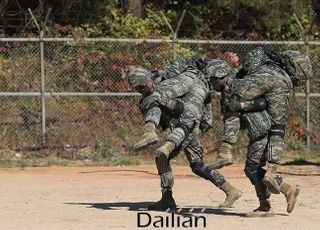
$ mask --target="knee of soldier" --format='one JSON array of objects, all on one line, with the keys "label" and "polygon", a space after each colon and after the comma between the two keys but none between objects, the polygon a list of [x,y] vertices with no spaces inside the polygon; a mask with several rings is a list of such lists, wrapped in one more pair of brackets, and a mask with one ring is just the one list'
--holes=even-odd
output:
[{"label": "knee of soldier", "polygon": [[203,177],[205,175],[204,170],[204,163],[202,162],[194,162],[190,164],[190,165],[192,172],[199,176]]}]

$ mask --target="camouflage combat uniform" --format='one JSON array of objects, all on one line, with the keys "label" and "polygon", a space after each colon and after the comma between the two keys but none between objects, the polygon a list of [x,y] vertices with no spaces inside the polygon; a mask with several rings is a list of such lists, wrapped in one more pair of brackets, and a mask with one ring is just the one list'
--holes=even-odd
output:
[{"label": "camouflage combat uniform", "polygon": [[[157,103],[160,106],[164,106],[169,103],[172,98],[170,97],[178,98],[190,91],[191,91],[194,86],[193,81],[194,79],[199,78],[205,85],[206,83],[204,80],[204,75],[191,64],[189,60],[183,57],[175,59],[165,70],[158,70],[158,73],[153,75],[152,79],[154,83],[156,88],[157,88],[151,98],[158,98],[153,100],[158,100]],[[204,101],[203,111],[199,126],[201,130],[205,132],[211,128],[213,120],[212,112],[211,95],[207,93],[207,95]],[[154,123],[157,127],[159,125],[161,114],[161,109],[157,106],[153,106],[147,109],[141,107],[142,111],[147,111],[145,123],[150,122]],[[173,135],[168,140],[174,140],[173,142],[177,144],[181,143],[181,139]],[[190,129],[193,124],[186,124],[186,128]],[[165,84],[161,84],[164,80],[169,80]],[[159,91],[163,91],[161,97]],[[190,123],[190,121],[186,121],[186,123]],[[177,132],[176,135],[180,135]]]},{"label": "camouflage combat uniform", "polygon": [[[199,125],[204,113],[204,102],[208,94],[208,86],[196,74],[202,74],[197,70],[191,69],[176,77],[168,79],[156,85],[153,92],[149,97],[152,97],[155,102],[160,105],[153,107],[147,112],[145,122],[154,122],[157,126],[161,123],[169,124],[172,131],[167,138],[167,141],[170,141],[176,144],[177,148],[174,149],[170,155],[171,158],[176,155],[182,150],[184,150],[193,172],[205,179],[209,180],[217,186],[220,187],[224,181],[224,177],[216,171],[212,170],[207,170],[203,162],[203,149],[197,137]],[[175,116],[165,109],[164,105],[170,100],[174,100],[177,99],[183,103],[184,107],[182,114],[178,117]],[[171,168],[169,164],[165,172],[159,176],[161,176],[161,185],[163,189],[170,189],[173,185],[173,178]],[[189,89],[188,85],[192,86]]]},{"label": "camouflage combat uniform", "polygon": [[[244,170],[247,177],[255,188],[258,199],[267,199],[270,197],[270,193],[262,181],[265,171],[262,167],[266,160],[266,155],[268,140],[268,133],[271,128],[271,120],[269,114],[265,110],[261,112],[233,113],[228,112],[226,106],[234,92],[234,85],[238,84],[238,79],[230,78],[221,96],[221,111],[224,116],[224,128],[222,141],[233,144],[237,141],[240,128],[246,128],[248,131],[249,142],[247,148],[247,157]],[[279,183],[283,182],[279,176]]]},{"label": "camouflage combat uniform", "polygon": [[[253,212],[248,214],[249,217],[269,216],[273,216],[274,214],[270,204],[269,198],[271,194],[264,180],[265,178],[266,170],[262,168],[267,160],[268,155],[269,133],[272,127],[272,122],[271,117],[266,110],[259,112],[230,112],[227,106],[233,95],[243,95],[237,91],[246,86],[241,84],[241,82],[246,79],[236,79],[230,76],[222,92],[221,106],[224,117],[224,133],[223,140],[235,143],[241,126],[246,128],[248,130],[249,142],[247,150],[247,158],[244,172],[255,188],[258,199],[259,197],[260,207]],[[279,187],[279,192],[283,193],[287,200],[287,211],[291,213],[295,205],[297,197],[300,191],[300,185],[290,185],[283,181],[282,177],[277,174],[275,176],[275,182]]]},{"label": "camouflage combat uniform", "polygon": [[[168,137],[166,143],[156,150],[156,162],[157,168],[161,179],[162,195],[161,200],[148,207],[152,210],[168,207],[176,207],[171,191],[174,181],[172,171],[170,164],[170,159],[178,154],[182,150],[184,150],[193,172],[203,178],[210,181],[226,193],[226,198],[220,207],[231,207],[236,200],[239,199],[242,193],[229,184],[220,173],[205,166],[203,162],[203,149],[198,139],[199,128],[204,112],[204,103],[209,94],[209,88],[206,81],[202,79],[200,71],[194,68],[189,68],[177,77],[167,79],[155,85],[150,95],[143,98],[140,103],[140,108],[146,112],[146,121],[155,123],[164,129],[169,127],[172,131]],[[184,108],[181,114],[173,113],[167,106],[170,101],[175,101],[178,100],[182,103]],[[157,161],[160,158],[157,152],[164,148],[167,144],[174,147],[164,154],[169,158],[164,161]],[[192,88],[184,87],[191,83]],[[132,83],[135,76],[131,75]],[[180,84],[182,80],[184,84]]]},{"label": "camouflage combat uniform", "polygon": [[269,139],[267,155],[267,162],[278,164],[280,161],[281,154],[283,150],[285,130],[286,121],[288,116],[288,112],[290,91],[292,88],[292,83],[290,78],[286,72],[270,61],[261,48],[257,48],[247,54],[244,60],[244,67],[247,72],[247,76],[243,79],[238,80],[237,84],[234,84],[232,91],[243,99],[246,100],[250,100],[259,97],[263,95],[268,103],[268,109],[267,109],[272,121],[272,126],[269,135]]}]

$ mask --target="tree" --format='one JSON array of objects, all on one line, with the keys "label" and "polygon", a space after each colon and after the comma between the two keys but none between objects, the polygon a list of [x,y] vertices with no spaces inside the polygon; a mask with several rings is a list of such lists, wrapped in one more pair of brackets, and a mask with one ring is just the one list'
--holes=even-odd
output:
[{"label": "tree", "polygon": [[123,10],[127,13],[130,13],[139,18],[141,18],[142,6],[142,0],[123,0],[122,5]]}]

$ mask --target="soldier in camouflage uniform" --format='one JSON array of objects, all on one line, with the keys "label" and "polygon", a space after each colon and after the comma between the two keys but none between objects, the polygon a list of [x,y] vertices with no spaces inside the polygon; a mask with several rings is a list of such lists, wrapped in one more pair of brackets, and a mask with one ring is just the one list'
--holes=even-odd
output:
[{"label": "soldier in camouflage uniform", "polygon": [[[154,122],[154,126],[169,126],[172,131],[167,138],[166,143],[156,150],[156,164],[161,181],[162,192],[162,196],[161,200],[149,206],[149,210],[164,210],[168,208],[176,208],[176,203],[172,196],[172,189],[174,181],[172,170],[170,164],[170,159],[176,155],[182,150],[184,150],[193,172],[197,175],[211,182],[222,190],[226,195],[226,199],[219,207],[231,207],[237,199],[239,199],[242,193],[227,182],[221,174],[214,170],[208,169],[203,162],[203,149],[198,139],[198,129],[203,113],[204,102],[208,92],[208,87],[205,81],[202,81],[197,74],[201,74],[197,69],[189,69],[182,74],[181,78],[177,77],[165,80],[156,85],[154,85],[149,72],[144,69],[139,68],[132,71],[129,75],[129,84],[144,96],[140,103],[140,107],[146,114],[146,122]],[[182,78],[185,81],[190,81],[193,86],[192,88],[185,89],[183,84],[179,84]],[[177,105],[179,100],[183,107]]]},{"label": "soldier in camouflage uniform", "polygon": [[[235,86],[234,92],[241,98],[245,100],[249,100],[263,95],[268,103],[268,112],[272,121],[272,125],[269,136],[267,155],[267,172],[263,180],[271,192],[278,194],[281,189],[275,181],[278,166],[283,149],[285,132],[286,120],[288,116],[288,111],[290,91],[294,85],[299,85],[299,82],[305,81],[312,73],[312,69],[309,57],[301,54],[297,51],[288,50],[278,55],[274,55],[274,53],[259,47],[249,52],[244,58],[243,63],[244,69],[247,74],[244,79],[239,79],[239,81]],[[236,111],[240,108],[239,101],[234,100],[229,110]]]},{"label": "soldier in camouflage uniform", "polygon": [[[154,71],[151,75],[151,81],[153,85],[157,85],[165,80],[174,78],[171,84],[176,84],[179,88],[179,94],[182,95],[189,91],[193,86],[192,81],[188,74],[181,75],[184,71],[198,72],[195,62],[189,59],[183,57],[179,57],[169,64],[165,70],[161,69]],[[134,150],[141,150],[149,145],[155,144],[159,139],[155,131],[156,127],[159,122],[161,112],[160,108],[155,108],[158,106],[152,106],[146,118],[145,123],[144,133],[140,139],[133,147]],[[203,132],[209,130],[212,126],[212,107],[210,99],[211,99],[209,94],[205,101],[204,113],[200,123],[200,128]],[[175,101],[167,100],[165,105],[174,109],[177,114],[181,113],[181,104],[179,100]],[[144,103],[148,103],[148,100],[145,100],[140,104]],[[142,70],[142,79],[145,73]],[[138,71],[136,71],[136,75],[138,76]],[[201,77],[201,74],[195,74]]]},{"label": "soldier in camouflage uniform", "polygon": [[[274,213],[271,207],[269,199],[270,195],[270,191],[263,181],[266,172],[262,167],[266,161],[268,142],[269,141],[268,134],[272,126],[271,118],[266,110],[266,102],[263,102],[263,98],[257,99],[248,103],[249,102],[244,101],[240,104],[242,112],[231,112],[229,107],[233,100],[233,95],[238,95],[238,89],[241,88],[241,79],[234,78],[232,70],[228,64],[221,60],[212,60],[207,66],[207,74],[216,90],[222,92],[221,106],[224,117],[224,130],[223,141],[226,142],[226,140],[232,143],[235,143],[240,129],[240,123],[244,124],[248,131],[248,135],[250,140],[248,145],[247,158],[245,168],[245,173],[255,188],[258,199],[259,197],[260,206],[252,212],[247,214],[248,217],[259,217],[274,216]],[[281,192],[287,197],[287,210],[290,214],[294,207],[300,190],[299,186],[290,185],[284,182],[282,178],[278,175],[276,175],[277,180],[274,181],[280,186]]]}]

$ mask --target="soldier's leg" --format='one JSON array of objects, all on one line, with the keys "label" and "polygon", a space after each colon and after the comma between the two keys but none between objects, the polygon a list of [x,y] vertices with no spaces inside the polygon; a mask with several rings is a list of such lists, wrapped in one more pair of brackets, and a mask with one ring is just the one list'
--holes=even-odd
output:
[{"label": "soldier's leg", "polygon": [[133,149],[138,151],[143,149],[149,145],[157,143],[159,139],[155,131],[156,128],[159,124],[161,116],[161,111],[159,107],[153,107],[147,112],[145,120],[144,133],[140,139],[135,145],[134,143]]},{"label": "soldier's leg", "polygon": [[189,101],[184,103],[184,110],[179,119],[179,123],[173,128],[172,132],[168,135],[166,143],[162,146],[156,150],[156,160],[158,163],[160,171],[163,171],[167,161],[170,153],[176,148],[183,146],[183,150],[187,144],[192,138],[189,138],[190,135],[197,135],[199,125],[198,123],[202,117],[203,111],[203,101],[200,96],[195,98],[189,98]]},{"label": "soldier's leg", "polygon": [[164,172],[163,173],[159,173],[161,184],[161,188],[162,196],[160,200],[148,206],[148,210],[157,210],[164,211],[170,209],[174,209],[176,208],[176,204],[174,199],[172,195],[172,188],[174,184],[174,178],[171,166],[168,164]]},{"label": "soldier's leg", "polygon": [[297,199],[298,196],[300,192],[301,187],[300,185],[292,184],[288,184],[278,173],[275,177],[276,180],[280,188],[280,192],[285,195],[287,202],[287,212],[290,213],[292,212],[295,206]]},{"label": "soldier's leg", "polygon": [[190,166],[193,172],[204,179],[209,181],[219,188],[226,194],[226,200],[218,206],[223,207],[232,207],[235,202],[242,196],[242,192],[234,187],[228,182],[225,180],[224,176],[215,170],[213,170],[204,165],[203,160],[203,149],[198,139],[197,138],[193,138],[184,150],[190,164]]},{"label": "soldier's leg", "polygon": [[264,184],[262,180],[266,172],[262,167],[261,163],[265,161],[265,153],[268,139],[269,138],[265,137],[261,139],[256,141],[251,141],[248,146],[247,158],[244,171],[246,175],[254,187],[256,192],[256,194],[259,200],[259,207],[252,212],[246,214],[247,217],[267,217],[274,216],[274,213],[271,207],[270,203],[269,198],[271,194],[268,189],[266,185]]},{"label": "soldier's leg", "polygon": [[219,150],[218,155],[214,162],[208,166],[212,169],[218,169],[233,164],[232,153],[231,154],[232,146],[236,143],[240,127],[240,119],[238,116],[234,116],[226,117],[225,115],[224,123],[224,127],[222,139]]},{"label": "soldier's leg", "polygon": [[280,187],[275,184],[273,178],[275,178],[277,174],[278,166],[280,162],[283,151],[284,144],[285,130],[286,122],[288,114],[289,98],[289,91],[288,86],[284,83],[279,85],[266,94],[266,98],[268,102],[268,112],[270,115],[273,124],[269,133],[269,138],[267,156],[267,172],[263,181],[268,187],[272,193],[280,193]]}]

